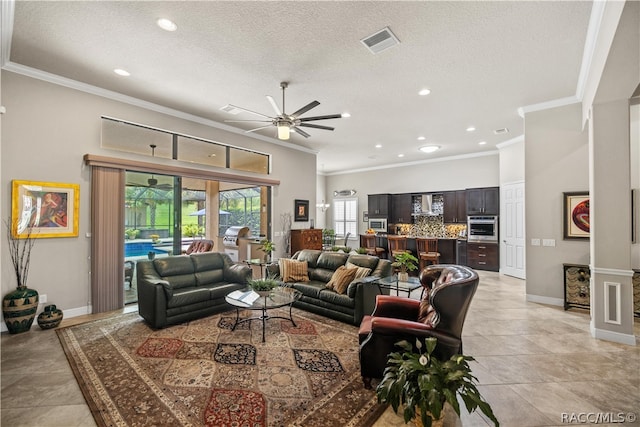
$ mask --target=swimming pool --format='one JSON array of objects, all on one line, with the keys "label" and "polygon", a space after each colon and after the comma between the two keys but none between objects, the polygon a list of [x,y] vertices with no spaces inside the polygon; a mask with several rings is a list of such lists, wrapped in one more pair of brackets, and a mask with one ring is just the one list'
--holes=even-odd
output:
[{"label": "swimming pool", "polygon": [[125,257],[147,256],[149,252],[154,252],[157,254],[167,254],[168,250],[163,249],[152,246],[154,245],[150,242],[125,242]]}]

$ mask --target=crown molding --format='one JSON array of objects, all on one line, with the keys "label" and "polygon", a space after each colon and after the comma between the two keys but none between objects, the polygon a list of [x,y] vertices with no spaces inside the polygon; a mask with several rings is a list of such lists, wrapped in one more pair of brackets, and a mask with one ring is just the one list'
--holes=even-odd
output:
[{"label": "crown molding", "polygon": [[409,166],[419,165],[433,163],[445,162],[455,160],[483,157],[497,155],[499,154],[498,149],[486,152],[465,154],[461,155],[422,160],[395,164],[384,165],[372,167],[356,169],[351,169],[347,171],[340,171],[324,173],[320,172],[317,173],[318,175],[329,176],[341,175],[357,173],[374,171],[386,169],[401,168]]},{"label": "crown molding", "polygon": [[497,144],[496,145],[496,146],[499,150],[518,143],[523,143],[524,141],[524,135],[520,135],[504,142]]},{"label": "crown molding", "polygon": [[0,67],[2,67],[9,62],[14,21],[15,1],[13,0],[3,0],[0,5]]}]

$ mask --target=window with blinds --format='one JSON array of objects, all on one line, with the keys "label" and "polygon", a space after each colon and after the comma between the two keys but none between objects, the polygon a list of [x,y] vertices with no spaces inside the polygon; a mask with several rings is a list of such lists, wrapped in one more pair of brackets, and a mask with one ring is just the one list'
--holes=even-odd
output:
[{"label": "window with blinds", "polygon": [[336,236],[345,236],[347,232],[357,236],[357,221],[358,217],[357,198],[344,199],[334,199],[332,204],[333,208],[334,227]]}]

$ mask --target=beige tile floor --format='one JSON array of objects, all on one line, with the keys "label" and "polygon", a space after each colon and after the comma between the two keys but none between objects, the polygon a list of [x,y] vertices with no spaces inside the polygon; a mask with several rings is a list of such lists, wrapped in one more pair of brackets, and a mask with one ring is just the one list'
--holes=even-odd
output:
[{"label": "beige tile floor", "polygon": [[[474,298],[464,327],[464,352],[477,358],[472,367],[480,383],[479,389],[491,405],[502,426],[565,426],[570,424],[562,421],[562,414],[604,413],[613,414],[632,412],[640,416],[640,345],[633,347],[593,339],[589,333],[589,314],[583,310],[564,311],[560,308],[526,302],[524,281],[489,272],[479,272],[481,276],[480,286]],[[0,425],[15,427],[89,427],[95,424],[53,330],[44,331],[35,326],[30,332],[17,335],[2,334],[0,338],[1,368]],[[491,426],[481,414],[464,414],[459,418],[452,414],[447,415],[447,426]],[[381,427],[405,425],[400,418],[388,409],[375,425]],[[64,320],[62,325],[66,326],[101,317],[96,314]],[[640,420],[632,423],[611,422],[607,425],[623,427],[640,426]],[[635,336],[640,337],[640,322],[635,321]],[[134,305],[124,311],[137,310]]]}]

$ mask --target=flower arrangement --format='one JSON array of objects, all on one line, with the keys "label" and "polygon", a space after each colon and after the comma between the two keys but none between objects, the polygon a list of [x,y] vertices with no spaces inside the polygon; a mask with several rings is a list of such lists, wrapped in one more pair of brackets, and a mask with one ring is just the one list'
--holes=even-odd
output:
[{"label": "flower arrangement", "polygon": [[151,238],[153,243],[157,243],[159,240],[160,236],[157,234],[151,234],[149,237]]},{"label": "flower arrangement", "polygon": [[441,361],[431,355],[437,344],[437,338],[425,338],[424,343],[416,339],[415,348],[406,340],[396,343],[405,351],[389,353],[388,364],[382,380],[376,388],[378,402],[390,404],[397,414],[400,405],[404,406],[403,417],[406,424],[410,420],[421,421],[424,426],[430,427],[433,420],[439,420],[443,414],[443,408],[446,402],[460,415],[460,409],[457,396],[461,397],[470,413],[478,408],[498,427],[499,423],[490,406],[480,394],[476,386],[477,378],[472,375],[468,362],[474,360],[471,356],[455,355],[445,361]]}]

